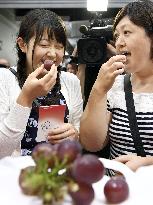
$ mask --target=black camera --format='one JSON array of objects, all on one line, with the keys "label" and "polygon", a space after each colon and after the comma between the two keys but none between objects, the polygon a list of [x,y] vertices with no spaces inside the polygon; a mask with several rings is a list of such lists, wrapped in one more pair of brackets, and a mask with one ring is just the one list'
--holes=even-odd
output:
[{"label": "black camera", "polygon": [[89,28],[84,25],[83,24],[80,28],[80,32],[83,34],[81,39],[79,39],[77,43],[78,57],[78,63],[82,64],[86,64],[91,66],[100,65],[106,61],[107,57],[107,44],[112,38],[112,25],[105,25],[104,21],[102,19],[101,15],[97,15],[96,17],[92,22],[91,20]]}]

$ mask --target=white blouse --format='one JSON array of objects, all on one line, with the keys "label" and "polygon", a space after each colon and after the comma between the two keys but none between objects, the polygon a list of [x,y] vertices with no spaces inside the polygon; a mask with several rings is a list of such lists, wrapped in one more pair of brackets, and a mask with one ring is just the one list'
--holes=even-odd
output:
[{"label": "white blouse", "polygon": [[[124,86],[124,76],[122,75],[117,77],[113,86],[110,91],[109,91],[107,96],[108,102],[108,108],[112,113],[112,119],[109,127],[109,131],[110,145],[111,145],[110,150],[111,151],[110,156],[111,159],[121,155],[132,153],[136,153],[134,146],[133,138],[132,138],[130,129],[129,124],[125,99]],[[149,155],[153,156],[153,93],[133,93],[134,102],[137,120],[140,135],[146,155],[151,156]]]},{"label": "white blouse", "polygon": [[[15,150],[20,150],[20,143],[24,133],[26,129],[26,127],[31,110],[32,109],[27,107],[23,107],[15,102],[21,90],[19,86],[16,78],[12,72],[5,68],[1,68],[0,71],[0,158],[13,154],[16,155]],[[83,103],[81,91],[80,82],[78,78],[74,74],[66,72],[61,72],[61,78],[60,76],[61,84],[61,91],[65,98],[68,106],[69,112],[69,123],[73,124],[77,130],[79,130],[80,124],[80,118],[82,114],[83,110]]]}]

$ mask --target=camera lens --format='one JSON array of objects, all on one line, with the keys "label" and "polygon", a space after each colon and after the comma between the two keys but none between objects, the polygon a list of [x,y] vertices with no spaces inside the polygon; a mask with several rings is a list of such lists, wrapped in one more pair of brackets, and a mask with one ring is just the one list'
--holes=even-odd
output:
[{"label": "camera lens", "polygon": [[96,38],[90,39],[92,38],[88,38],[86,39],[80,39],[78,42],[78,59],[79,63],[92,64],[100,64],[104,62],[106,55],[106,50],[107,52],[106,46],[106,42],[104,38]]},{"label": "camera lens", "polygon": [[99,62],[100,59],[104,57],[104,51],[101,45],[98,44],[100,43],[94,40],[92,41],[90,41],[88,45],[86,45],[84,49],[85,49],[85,56],[84,56],[86,60],[90,63],[91,62]]}]

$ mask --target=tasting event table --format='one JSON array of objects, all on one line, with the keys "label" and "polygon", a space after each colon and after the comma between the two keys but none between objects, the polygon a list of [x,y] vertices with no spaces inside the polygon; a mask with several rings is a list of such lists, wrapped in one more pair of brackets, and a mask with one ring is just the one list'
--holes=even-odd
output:
[{"label": "tasting event table", "polygon": [[[19,174],[21,169],[34,164],[34,163],[31,157],[27,156],[28,157],[6,157],[0,160],[0,205],[42,205],[41,200],[36,197],[32,197],[24,195],[21,190],[19,186],[18,181]],[[144,167],[138,169],[136,173],[133,172],[123,164],[119,163],[120,162],[113,161],[106,159],[100,158],[106,168],[111,168],[124,174],[128,183],[130,191],[130,194],[127,200],[119,205],[153,205],[153,165]],[[103,188],[105,184],[109,178],[108,176],[104,176],[101,180],[93,185],[95,192],[95,198],[91,205],[107,205],[103,192]],[[71,200],[68,196],[64,201],[57,205],[72,205]],[[82,205],[84,204],[79,204]]]}]

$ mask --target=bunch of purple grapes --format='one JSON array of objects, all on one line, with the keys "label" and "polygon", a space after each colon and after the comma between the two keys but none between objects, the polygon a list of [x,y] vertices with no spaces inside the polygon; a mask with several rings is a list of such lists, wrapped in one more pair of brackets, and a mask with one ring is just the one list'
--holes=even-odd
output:
[{"label": "bunch of purple grapes", "polygon": [[[42,198],[44,205],[50,205],[55,202],[64,200],[67,193],[71,196],[74,205],[90,205],[94,199],[95,194],[93,189],[92,184],[100,180],[104,176],[105,170],[104,166],[100,160],[95,155],[89,154],[82,154],[82,149],[79,143],[75,141],[66,140],[57,145],[51,145],[47,143],[40,144],[35,147],[32,153],[32,157],[35,162],[35,166],[30,166],[25,168],[21,170],[19,178],[19,184],[24,194],[30,195],[34,195]],[[105,193],[107,201],[114,202],[110,200],[112,196],[108,196],[107,192],[114,191],[106,184]],[[123,196],[121,202],[127,197]],[[119,201],[115,201],[116,204]]]}]

